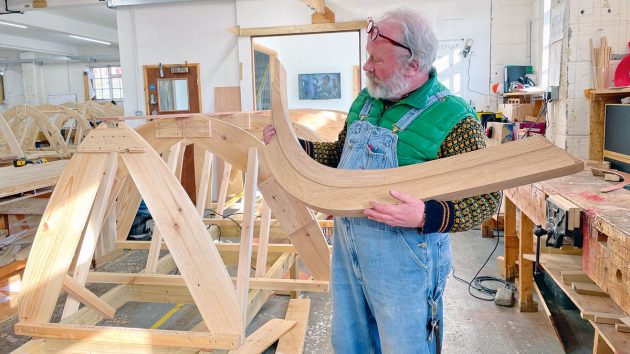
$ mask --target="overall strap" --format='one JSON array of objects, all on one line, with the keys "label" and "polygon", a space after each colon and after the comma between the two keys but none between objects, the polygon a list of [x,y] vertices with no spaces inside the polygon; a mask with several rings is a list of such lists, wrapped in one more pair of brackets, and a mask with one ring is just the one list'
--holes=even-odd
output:
[{"label": "overall strap", "polygon": [[372,98],[367,98],[365,101],[363,106],[359,114],[359,116],[360,120],[364,120],[368,116],[374,101]]},{"label": "overall strap", "polygon": [[439,101],[444,101],[446,97],[453,94],[448,90],[444,90],[437,93],[429,97],[426,102],[424,107],[420,109],[416,108],[411,109],[395,124],[393,126],[392,132],[395,134],[404,130],[419,116],[435,103]]}]

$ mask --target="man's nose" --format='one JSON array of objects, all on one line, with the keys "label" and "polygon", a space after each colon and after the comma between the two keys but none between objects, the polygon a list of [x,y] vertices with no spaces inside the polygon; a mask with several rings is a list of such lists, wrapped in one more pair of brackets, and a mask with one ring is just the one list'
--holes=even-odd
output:
[{"label": "man's nose", "polygon": [[373,66],[370,62],[369,60],[364,64],[362,69],[367,72],[371,72],[373,70]]}]

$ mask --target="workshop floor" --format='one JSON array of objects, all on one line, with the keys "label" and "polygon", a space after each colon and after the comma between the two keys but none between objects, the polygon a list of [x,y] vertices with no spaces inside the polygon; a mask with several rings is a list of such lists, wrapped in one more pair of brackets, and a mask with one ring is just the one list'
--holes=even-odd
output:
[{"label": "workshop floor", "polygon": [[[537,313],[520,313],[516,307],[509,308],[497,306],[492,302],[481,301],[469,295],[467,285],[454,279],[452,273],[448,280],[444,300],[445,314],[444,353],[485,353],[489,354],[518,353],[564,353],[542,308]],[[457,277],[470,280],[488,257],[496,243],[496,239],[481,238],[479,229],[453,235],[454,272]],[[312,299],[311,310],[305,347],[305,353],[332,353],[330,342],[330,323],[331,305],[330,294],[303,294]],[[165,313],[172,309],[174,305],[150,304],[130,304],[121,307],[113,321],[117,326],[150,326],[160,319]],[[261,311],[248,328],[248,334],[272,317],[284,317],[289,297],[276,296],[263,306]],[[194,306],[184,305],[159,328],[187,328],[201,319]],[[0,353],[7,353],[23,344],[28,338],[13,335],[12,325],[17,321],[15,317],[0,326]],[[127,253],[113,265],[107,265],[105,271],[136,271],[143,267],[143,255],[138,251]],[[503,244],[501,237],[497,250],[481,273],[483,275],[498,275],[496,257],[502,254]],[[90,286],[93,291],[100,293],[106,291],[107,287],[94,288]],[[588,353],[587,349],[574,351],[571,353]],[[115,269],[122,266],[129,269]]]}]

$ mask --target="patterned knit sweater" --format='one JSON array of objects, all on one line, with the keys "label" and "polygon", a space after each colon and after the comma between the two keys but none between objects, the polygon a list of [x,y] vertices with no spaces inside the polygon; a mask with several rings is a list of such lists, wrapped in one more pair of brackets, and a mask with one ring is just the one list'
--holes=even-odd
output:
[{"label": "patterned knit sweater", "polygon": [[[495,213],[499,203],[500,193],[496,192],[487,194],[457,200],[444,202],[431,200],[425,202],[425,221],[422,231],[427,234],[437,232],[458,232],[468,230],[490,218]],[[443,158],[481,149],[486,147],[483,129],[477,120],[472,117],[467,117],[458,123],[442,143],[439,150],[438,158]],[[346,126],[340,133],[336,142],[330,142],[316,143],[300,140],[303,148],[311,157],[320,163],[333,167],[338,166],[346,136]]]}]

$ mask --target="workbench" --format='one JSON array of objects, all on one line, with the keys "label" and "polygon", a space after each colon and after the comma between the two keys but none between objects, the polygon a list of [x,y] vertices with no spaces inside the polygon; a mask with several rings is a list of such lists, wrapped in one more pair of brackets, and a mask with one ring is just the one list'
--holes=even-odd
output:
[{"label": "workbench", "polygon": [[[512,279],[518,274],[518,299],[519,307],[522,312],[537,311],[538,306],[534,300],[533,263],[535,258],[533,229],[535,225],[545,226],[546,197],[550,195],[561,195],[581,208],[581,226],[583,238],[582,255],[548,254],[541,254],[541,266],[575,304],[580,309],[583,318],[589,319],[595,330],[595,353],[627,353],[630,348],[630,333],[617,332],[614,325],[596,323],[588,313],[619,314],[630,313],[630,192],[623,189],[601,194],[600,189],[612,185],[601,177],[592,176],[589,170],[577,174],[511,189],[505,191],[505,274],[507,279]],[[594,296],[579,294],[563,281],[561,273],[568,271],[584,271],[608,296]],[[520,209],[520,219],[517,226],[516,209]]]}]

